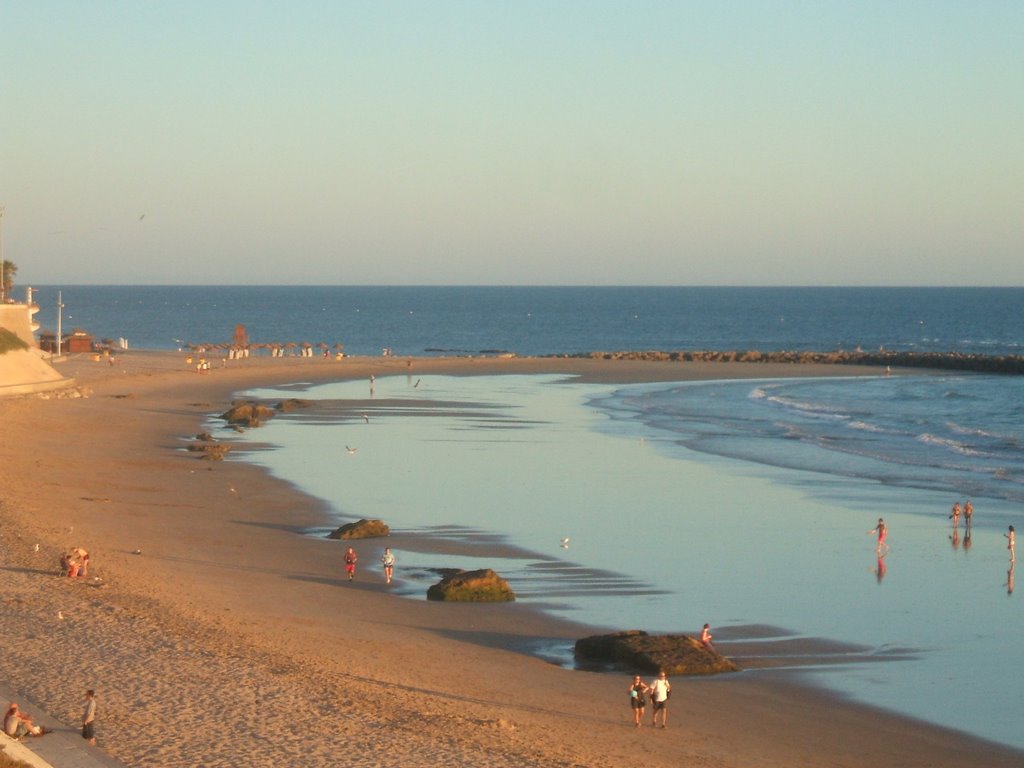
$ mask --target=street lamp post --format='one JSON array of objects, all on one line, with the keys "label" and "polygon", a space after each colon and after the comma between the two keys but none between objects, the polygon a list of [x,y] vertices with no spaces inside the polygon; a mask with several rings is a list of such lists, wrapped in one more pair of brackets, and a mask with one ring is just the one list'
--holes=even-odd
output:
[{"label": "street lamp post", "polygon": [[6,282],[5,265],[3,249],[3,218],[5,207],[0,204],[0,303],[6,303]]}]

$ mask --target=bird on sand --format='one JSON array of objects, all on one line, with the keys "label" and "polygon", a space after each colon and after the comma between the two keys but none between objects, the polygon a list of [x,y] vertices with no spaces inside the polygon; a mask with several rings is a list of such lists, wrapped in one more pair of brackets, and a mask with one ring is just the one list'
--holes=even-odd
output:
[{"label": "bird on sand", "polygon": [[369,423],[369,417],[367,413],[363,413],[362,416],[363,419],[365,423]]}]

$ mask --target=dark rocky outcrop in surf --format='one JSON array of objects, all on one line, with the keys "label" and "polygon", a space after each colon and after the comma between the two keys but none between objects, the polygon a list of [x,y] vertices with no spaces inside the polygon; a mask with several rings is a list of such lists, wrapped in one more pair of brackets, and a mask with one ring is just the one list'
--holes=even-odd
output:
[{"label": "dark rocky outcrop in surf", "polygon": [[231,424],[252,427],[258,426],[275,415],[276,411],[262,404],[254,402],[235,402],[231,408],[219,417]]},{"label": "dark rocky outcrop in surf", "polygon": [[679,362],[737,362],[760,363],[807,363],[936,369],[1013,374],[1024,374],[1024,356],[1016,355],[999,356],[956,352],[922,352],[881,350],[872,352],[836,350],[831,352],[735,350],[725,351],[704,350],[672,352],[649,350],[645,351],[602,351],[558,356],[611,360],[633,360]]},{"label": "dark rocky outcrop in surf", "polygon": [[442,580],[428,589],[427,596],[428,600],[443,601],[482,602],[503,602],[515,600],[515,594],[509,586],[508,582],[491,569],[481,569],[472,571],[454,571],[444,576]]},{"label": "dark rocky outcrop in surf", "polygon": [[379,537],[385,537],[390,535],[390,527],[381,520],[362,519],[354,523],[349,523],[341,526],[329,534],[326,538],[337,540],[357,539]]},{"label": "dark rocky outcrop in surf", "polygon": [[574,652],[578,661],[607,664],[628,670],[654,674],[664,670],[668,675],[707,675],[738,671],[739,667],[716,651],[705,647],[695,638],[685,635],[652,635],[640,630],[628,630],[620,632],[583,638],[576,642]]}]

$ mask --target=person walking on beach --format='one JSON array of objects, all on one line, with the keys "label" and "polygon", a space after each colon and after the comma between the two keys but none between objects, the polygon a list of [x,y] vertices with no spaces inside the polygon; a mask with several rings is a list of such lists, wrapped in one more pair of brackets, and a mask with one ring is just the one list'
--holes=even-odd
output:
[{"label": "person walking on beach", "polygon": [[1008,529],[1008,533],[1004,534],[1004,536],[1008,541],[1007,547],[1010,553],[1010,563],[1015,562],[1015,533],[1014,526],[1010,525]]},{"label": "person walking on beach", "polygon": [[671,686],[667,679],[667,675],[665,671],[661,671],[657,679],[653,680],[649,688],[651,692],[652,704],[652,726],[657,727],[658,716],[661,715],[661,728],[667,728],[667,710],[668,700],[670,696]]},{"label": "person walking on beach", "polygon": [[963,512],[965,520],[965,525],[967,530],[970,531],[972,525],[973,513],[973,506],[971,501],[967,500],[964,505]]},{"label": "person walking on beach", "polygon": [[633,681],[628,690],[630,698],[630,704],[633,714],[635,727],[641,727],[646,704],[646,695],[650,689],[641,679],[639,675],[634,677]]},{"label": "person walking on beach", "polygon": [[357,560],[357,555],[352,547],[349,546],[344,556],[345,569],[351,582],[354,578]]},{"label": "person walking on beach", "polygon": [[92,745],[96,745],[95,729],[96,705],[95,694],[94,690],[90,689],[85,692],[86,705],[83,712],[82,725],[82,736]]},{"label": "person walking on beach", "polygon": [[392,581],[395,558],[389,547],[385,549],[381,558],[386,578],[386,583],[390,584]]},{"label": "person walking on beach", "polygon": [[875,528],[867,532],[869,535],[873,534],[877,534],[877,544],[876,551],[880,554],[882,553],[883,547],[887,553],[889,548],[886,543],[887,533],[887,529],[883,519],[879,518],[878,523]]},{"label": "person walking on beach", "polygon": [[953,525],[954,529],[958,529],[959,525],[961,513],[961,507],[959,502],[954,502],[951,513],[949,517],[953,520]]}]

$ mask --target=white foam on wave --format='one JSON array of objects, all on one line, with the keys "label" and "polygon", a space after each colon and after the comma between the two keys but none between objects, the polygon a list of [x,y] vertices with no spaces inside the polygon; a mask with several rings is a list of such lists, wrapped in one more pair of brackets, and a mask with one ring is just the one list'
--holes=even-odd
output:
[{"label": "white foam on wave", "polygon": [[969,456],[983,457],[993,455],[988,453],[971,448],[957,441],[928,433],[923,433],[916,438],[920,442],[943,447],[962,455]]},{"label": "white foam on wave", "polygon": [[893,430],[889,430],[874,424],[858,420],[852,420],[845,425],[849,428],[862,431],[883,434],[891,434]]},{"label": "white foam on wave", "polygon": [[771,395],[766,397],[767,401],[798,412],[802,414],[816,417],[841,420],[845,420],[849,418],[848,414],[843,410],[837,407],[818,402],[806,401],[780,395]]}]

